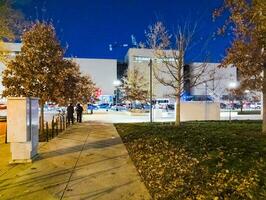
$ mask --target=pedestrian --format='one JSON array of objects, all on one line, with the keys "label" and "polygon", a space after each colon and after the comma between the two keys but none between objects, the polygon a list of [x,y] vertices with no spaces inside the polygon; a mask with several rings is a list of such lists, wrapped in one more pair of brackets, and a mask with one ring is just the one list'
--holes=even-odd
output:
[{"label": "pedestrian", "polygon": [[82,117],[83,107],[78,103],[76,107],[77,118],[77,122],[81,123],[82,121]]},{"label": "pedestrian", "polygon": [[169,108],[167,103],[166,108],[166,112],[169,112]]},{"label": "pedestrian", "polygon": [[74,108],[72,103],[71,102],[67,108],[67,122],[69,125],[71,121],[73,125],[74,123]]}]

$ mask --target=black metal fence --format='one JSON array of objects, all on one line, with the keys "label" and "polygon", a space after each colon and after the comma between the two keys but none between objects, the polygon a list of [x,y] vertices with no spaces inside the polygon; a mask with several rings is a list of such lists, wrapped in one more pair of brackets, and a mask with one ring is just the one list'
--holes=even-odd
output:
[{"label": "black metal fence", "polygon": [[[58,135],[61,132],[65,130],[68,126],[68,124],[66,120],[66,115],[63,113],[59,113],[53,116],[51,121],[45,121],[44,126],[44,130],[42,133],[40,129],[39,130],[39,141],[42,142],[47,142]],[[4,142],[7,143],[7,126],[5,125],[0,127],[5,127],[5,130],[1,130],[1,134],[0,136],[3,136],[4,138]],[[7,123],[7,121],[6,117],[0,117],[0,123]],[[39,121],[40,123],[40,119],[39,117]]]},{"label": "black metal fence", "polygon": [[39,132],[39,141],[42,142],[46,141],[47,142],[51,139],[57,136],[58,136],[59,133],[65,130],[68,126],[68,124],[66,120],[66,116],[64,113],[60,113],[58,114],[53,116],[51,121],[50,122],[46,121],[45,120],[44,129],[42,133],[40,129]]},{"label": "black metal fence", "polygon": [[4,142],[7,143],[7,130],[6,119],[7,121],[6,117],[2,116],[4,117],[0,116],[0,129],[1,127],[0,133],[0,137],[1,141],[0,142]]}]

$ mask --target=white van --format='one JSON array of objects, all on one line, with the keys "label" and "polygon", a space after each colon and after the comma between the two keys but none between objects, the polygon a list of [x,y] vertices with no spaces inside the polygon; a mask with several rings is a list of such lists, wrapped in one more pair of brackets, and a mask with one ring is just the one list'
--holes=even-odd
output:
[{"label": "white van", "polygon": [[170,102],[170,100],[168,99],[156,99],[155,101],[155,105],[158,105],[160,109],[165,109],[166,107]]}]

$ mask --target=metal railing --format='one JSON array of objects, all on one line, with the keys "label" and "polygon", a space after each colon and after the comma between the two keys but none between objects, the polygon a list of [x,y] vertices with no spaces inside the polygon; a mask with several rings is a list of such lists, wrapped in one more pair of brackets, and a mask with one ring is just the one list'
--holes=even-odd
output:
[{"label": "metal railing", "polygon": [[1,139],[0,137],[1,141],[0,142],[4,142],[7,143],[7,127],[6,123],[7,119],[8,118],[0,116],[0,124],[1,122],[0,126],[1,128],[0,133]]},{"label": "metal railing", "polygon": [[42,134],[39,129],[39,141],[42,142],[46,141],[47,142],[55,137],[59,135],[59,133],[63,132],[68,126],[68,124],[66,120],[66,114],[61,112],[53,116],[51,121],[45,121],[44,126],[44,130]]},{"label": "metal railing", "polygon": [[[69,126],[66,120],[66,114],[64,113],[57,113],[59,114],[55,114],[50,121],[45,121],[44,124],[44,130],[42,134],[40,128],[39,130],[39,141],[42,142],[47,142],[57,136],[62,132]],[[6,122],[7,124],[7,118],[5,117],[0,117],[0,123],[5,123],[5,130],[0,130],[2,131],[0,136],[2,136],[1,140],[3,140],[2,142],[8,143],[7,142],[7,127]],[[39,116],[39,122],[41,121]]]}]

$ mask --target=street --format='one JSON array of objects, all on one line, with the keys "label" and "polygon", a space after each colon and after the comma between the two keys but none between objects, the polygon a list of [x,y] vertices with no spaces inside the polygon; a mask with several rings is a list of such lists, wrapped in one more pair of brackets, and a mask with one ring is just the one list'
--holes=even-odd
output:
[{"label": "street", "polygon": [[[150,120],[149,115],[148,113],[140,116],[132,116],[127,112],[118,112],[114,111],[104,112],[106,111],[98,112],[97,111],[92,114],[84,115],[84,120],[87,121],[101,121],[109,123],[124,123],[145,122],[149,122]],[[261,115],[238,115],[237,112],[231,112],[231,119],[234,120],[260,120],[262,119]],[[156,122],[170,122],[175,120],[175,116],[173,112],[171,113],[165,114],[165,116],[159,117],[154,116],[153,120]],[[220,115],[220,120],[229,120],[229,112],[221,112]]]}]

